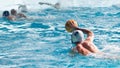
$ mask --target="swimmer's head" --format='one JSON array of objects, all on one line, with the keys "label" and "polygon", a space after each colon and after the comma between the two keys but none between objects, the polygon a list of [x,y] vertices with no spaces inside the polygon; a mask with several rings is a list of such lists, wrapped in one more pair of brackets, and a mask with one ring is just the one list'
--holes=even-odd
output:
[{"label": "swimmer's head", "polygon": [[16,15],[17,13],[18,12],[14,9],[11,9],[11,13],[12,15]]},{"label": "swimmer's head", "polygon": [[3,17],[6,17],[10,15],[9,12],[10,11],[4,11],[3,13]]},{"label": "swimmer's head", "polygon": [[55,4],[55,8],[58,9],[60,9],[60,3],[59,2]]},{"label": "swimmer's head", "polygon": [[77,30],[73,31],[73,32],[71,36],[71,40],[73,44],[76,43],[82,43],[80,42],[84,41],[84,35],[82,31],[80,30]]},{"label": "swimmer's head", "polygon": [[74,20],[68,20],[65,25],[66,31],[70,32],[74,31],[77,26],[78,28],[78,25],[76,21]]}]

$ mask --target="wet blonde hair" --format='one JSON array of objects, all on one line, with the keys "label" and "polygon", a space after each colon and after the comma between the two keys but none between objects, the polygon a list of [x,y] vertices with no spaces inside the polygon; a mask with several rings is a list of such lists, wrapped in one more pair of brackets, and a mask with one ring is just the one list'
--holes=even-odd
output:
[{"label": "wet blonde hair", "polygon": [[76,28],[74,27],[78,27],[78,25],[76,21],[74,20],[68,20],[65,25],[66,31],[71,32]]}]

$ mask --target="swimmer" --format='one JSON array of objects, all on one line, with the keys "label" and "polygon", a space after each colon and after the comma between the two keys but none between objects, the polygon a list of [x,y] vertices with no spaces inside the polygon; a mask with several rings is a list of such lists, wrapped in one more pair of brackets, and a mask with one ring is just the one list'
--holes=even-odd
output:
[{"label": "swimmer", "polygon": [[27,11],[27,7],[28,6],[24,5],[19,4],[18,10],[21,12],[25,12],[26,14]]},{"label": "swimmer", "polygon": [[[90,54],[93,53],[100,53],[99,49],[97,48],[93,42],[94,38],[94,35],[92,31],[85,29],[79,28],[77,22],[74,20],[68,20],[65,25],[66,31],[72,33],[71,38],[72,43],[74,46],[72,50],[73,52],[77,52],[85,56]],[[84,38],[84,34],[87,34],[87,38],[85,40]]]},{"label": "swimmer", "polygon": [[3,15],[3,18],[14,21],[15,19],[12,15],[11,17],[9,11],[4,11],[2,17]]},{"label": "swimmer", "polygon": [[41,2],[39,2],[40,5],[44,5],[43,4],[51,6],[57,9],[60,9],[60,3],[53,4]]},{"label": "swimmer", "polygon": [[18,12],[14,9],[11,10],[11,15],[17,18],[26,18],[26,16],[25,15],[21,13],[16,13]]}]

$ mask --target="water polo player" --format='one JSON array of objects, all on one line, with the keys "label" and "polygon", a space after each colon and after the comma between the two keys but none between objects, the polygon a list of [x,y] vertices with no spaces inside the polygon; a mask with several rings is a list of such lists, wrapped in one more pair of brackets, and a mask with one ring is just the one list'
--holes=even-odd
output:
[{"label": "water polo player", "polygon": [[[98,48],[95,46],[93,42],[94,36],[93,32],[89,30],[85,29],[79,28],[77,22],[74,20],[68,20],[65,25],[66,31],[71,32],[72,33],[71,38],[72,43],[74,46],[72,50],[77,52],[83,55],[87,55],[92,53],[96,53],[99,52]],[[84,35],[85,34],[87,34],[87,38],[85,40]]]},{"label": "water polo player", "polygon": [[9,11],[3,11],[3,15],[2,13],[3,18],[10,20],[14,20],[15,18],[14,17],[10,15]]}]

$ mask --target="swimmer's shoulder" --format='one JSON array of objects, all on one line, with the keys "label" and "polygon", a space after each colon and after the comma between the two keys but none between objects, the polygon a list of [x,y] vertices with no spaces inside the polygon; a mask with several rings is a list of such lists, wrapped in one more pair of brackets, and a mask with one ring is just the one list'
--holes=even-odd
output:
[{"label": "swimmer's shoulder", "polygon": [[16,18],[16,17],[11,15],[11,16],[6,17],[10,20],[14,21]]}]

